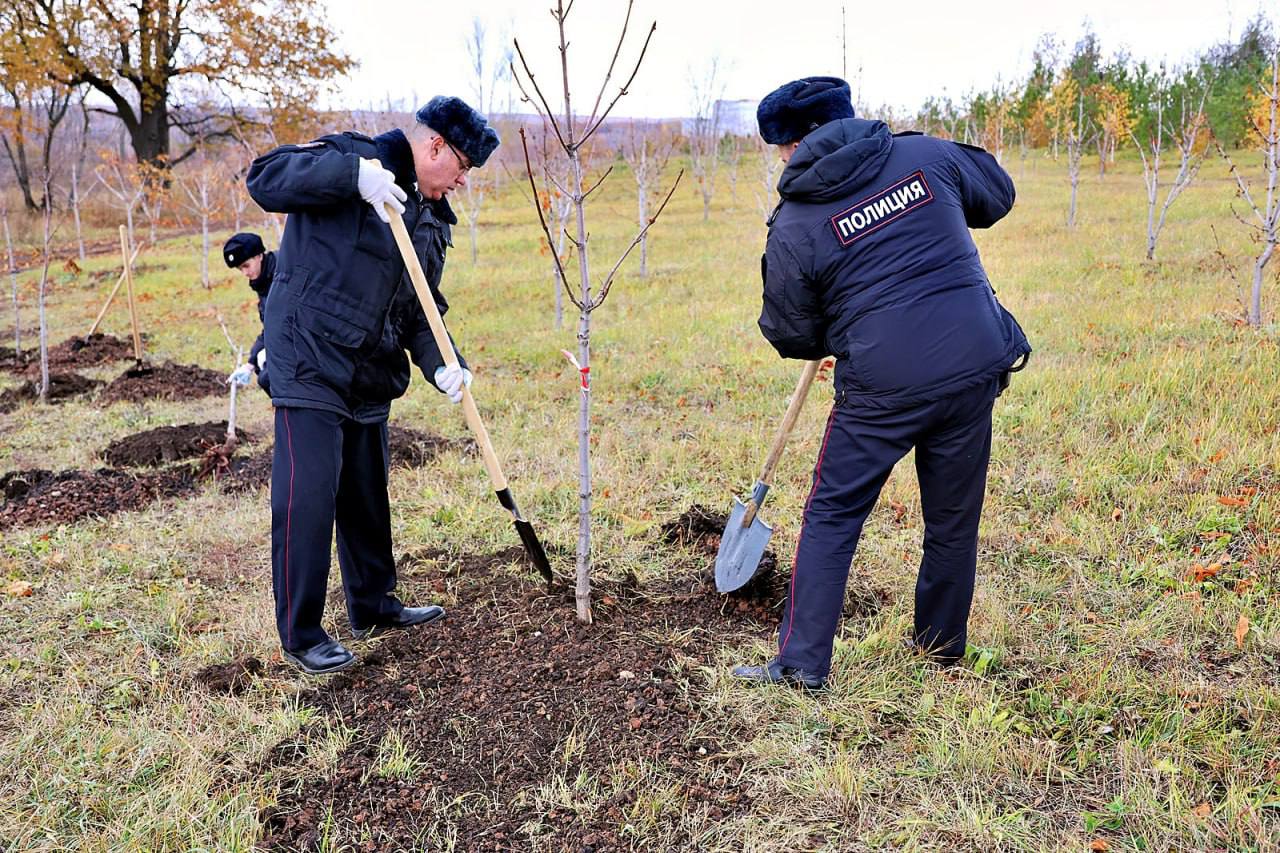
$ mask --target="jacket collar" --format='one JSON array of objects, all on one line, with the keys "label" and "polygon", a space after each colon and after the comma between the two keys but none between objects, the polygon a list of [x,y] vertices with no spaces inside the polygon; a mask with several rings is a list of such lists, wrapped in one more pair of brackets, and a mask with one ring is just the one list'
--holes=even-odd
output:
[{"label": "jacket collar", "polygon": [[828,123],[813,131],[804,138],[786,166],[778,184],[779,195],[786,200],[821,202],[842,198],[871,180],[878,174],[889,154],[893,141],[889,128],[882,122],[851,118]]},{"label": "jacket collar", "polygon": [[249,281],[251,288],[260,295],[266,293],[272,284],[277,264],[276,253],[268,250],[264,255],[262,266],[258,277]]},{"label": "jacket collar", "polygon": [[[416,185],[417,176],[411,144],[401,129],[393,129],[374,138],[380,161],[393,172],[397,184],[413,197],[417,195]],[[457,218],[446,198],[436,200],[424,200],[423,205],[432,217],[451,226],[457,224]]]}]

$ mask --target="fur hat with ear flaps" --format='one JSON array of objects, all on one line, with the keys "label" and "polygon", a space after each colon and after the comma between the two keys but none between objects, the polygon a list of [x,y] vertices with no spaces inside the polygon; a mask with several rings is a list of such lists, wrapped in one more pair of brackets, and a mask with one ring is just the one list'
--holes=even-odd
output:
[{"label": "fur hat with ear flaps", "polygon": [[436,96],[416,112],[416,119],[418,123],[431,128],[466,156],[472,166],[481,167],[500,143],[497,133],[487,122],[486,118],[459,98],[451,96]]},{"label": "fur hat with ear flaps", "polygon": [[760,103],[756,112],[760,135],[766,143],[778,145],[799,141],[814,129],[832,121],[854,117],[850,86],[846,81],[835,77],[816,76],[790,82],[769,93]]}]

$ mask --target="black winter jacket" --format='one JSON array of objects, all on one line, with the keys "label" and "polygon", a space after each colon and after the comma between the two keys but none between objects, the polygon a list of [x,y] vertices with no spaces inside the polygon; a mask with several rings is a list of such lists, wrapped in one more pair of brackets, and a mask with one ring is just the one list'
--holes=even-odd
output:
[{"label": "black winter jacket", "polygon": [[990,227],[1010,210],[1016,198],[1012,182],[992,156],[980,149],[918,134],[892,135],[882,122],[846,118],[823,125],[806,136],[786,166],[778,186],[782,200],[771,218],[762,271],[764,282],[760,330],[783,357],[807,359],[836,355],[835,387],[849,403],[885,408],[910,405],[946,396],[1001,375],[1031,350],[1016,320],[997,302],[968,229]]},{"label": "black winter jacket", "polygon": [[[258,298],[257,306],[260,320],[265,329],[265,316],[267,299],[274,276],[277,262],[275,252],[267,251],[264,255],[261,269],[258,277],[249,281],[250,286]],[[258,363],[258,354],[265,348],[264,330],[260,332],[250,350],[248,360],[256,374],[261,372]]]},{"label": "black winter jacket", "polygon": [[306,144],[282,146],[254,160],[246,180],[250,194],[264,210],[289,214],[279,251],[275,279],[268,298],[264,323],[269,380],[260,379],[276,406],[328,409],[369,424],[387,418],[391,401],[405,393],[409,380],[407,350],[430,383],[436,369],[444,364],[389,228],[357,192],[358,161],[363,158],[378,159],[408,196],[403,217],[441,315],[449,309],[439,289],[451,227],[457,220],[446,200],[426,201],[415,191],[416,174],[409,142],[401,131],[394,130],[372,138],[352,132],[327,136]]}]

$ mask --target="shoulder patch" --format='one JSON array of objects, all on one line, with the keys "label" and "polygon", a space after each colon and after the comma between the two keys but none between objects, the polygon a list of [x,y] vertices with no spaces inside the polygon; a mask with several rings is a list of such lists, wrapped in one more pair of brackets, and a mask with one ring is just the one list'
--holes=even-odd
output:
[{"label": "shoulder patch", "polygon": [[322,141],[313,141],[297,144],[295,147],[299,149],[310,149],[319,147],[323,147],[326,143]]},{"label": "shoulder patch", "polygon": [[847,247],[863,237],[933,200],[933,195],[922,170],[918,170],[886,188],[860,201],[831,217],[830,222],[841,245]]}]

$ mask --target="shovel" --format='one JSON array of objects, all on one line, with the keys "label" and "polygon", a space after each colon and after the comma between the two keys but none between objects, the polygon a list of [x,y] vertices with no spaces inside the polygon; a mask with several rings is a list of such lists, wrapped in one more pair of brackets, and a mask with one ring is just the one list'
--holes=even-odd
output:
[{"label": "shovel", "polygon": [[772,533],[772,528],[758,517],[758,512],[769,490],[773,474],[791,432],[797,420],[821,361],[815,360],[806,363],[765,463],[749,499],[745,504],[735,497],[726,528],[722,536],[715,566],[716,589],[722,593],[732,592],[742,587],[753,577]]},{"label": "shovel", "polygon": [[[516,503],[492,446],[486,429],[469,389],[464,385],[462,389],[462,407],[468,424],[481,450],[484,463],[499,501],[512,515],[516,529],[531,561],[549,584],[554,577],[544,549],[530,523],[522,515]],[[438,348],[447,366],[458,365],[454,349],[429,287],[406,228],[399,214],[388,205],[384,207],[389,217],[392,231]]]}]

